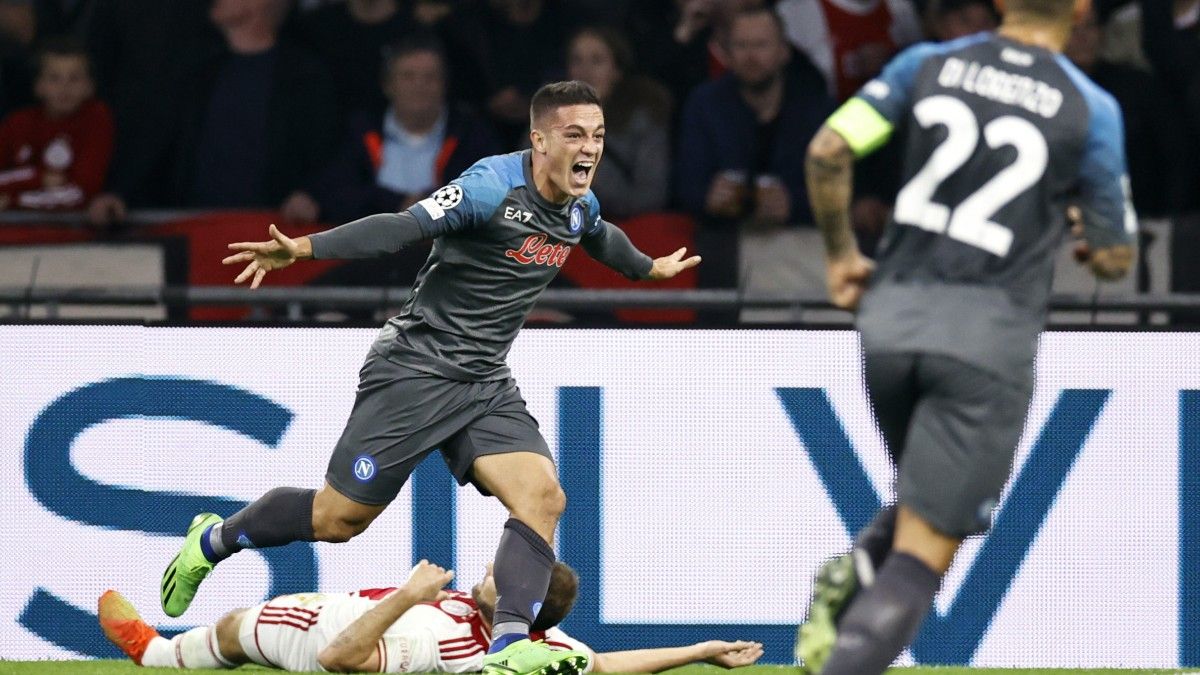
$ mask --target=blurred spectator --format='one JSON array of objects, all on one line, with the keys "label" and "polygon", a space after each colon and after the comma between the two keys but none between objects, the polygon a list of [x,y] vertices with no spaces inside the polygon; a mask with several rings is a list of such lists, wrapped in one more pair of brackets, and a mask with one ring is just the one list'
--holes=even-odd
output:
[{"label": "blurred spectator", "polygon": [[448,68],[448,100],[469,103],[476,109],[483,109],[495,86],[489,67],[488,37],[483,21],[484,12],[481,6],[481,0],[414,0],[411,11],[412,20],[420,29],[433,32],[445,47],[445,55]]},{"label": "blurred spectator", "polygon": [[116,143],[105,194],[98,196],[88,208],[94,222],[101,223],[124,219],[126,204],[133,207],[171,205],[174,196],[172,187],[174,148],[188,115],[185,107],[198,63],[210,55],[218,39],[206,17],[206,0],[105,0],[96,4],[88,33],[100,95],[112,106],[117,128]]},{"label": "blurred spectator", "polygon": [[[203,208],[278,207],[286,222],[313,222],[319,215],[318,205],[305,191],[337,144],[337,118],[332,81],[323,65],[307,52],[279,41],[279,30],[289,8],[288,0],[216,0],[211,4],[210,18],[225,40],[225,49],[207,60],[189,80],[195,83],[183,108],[184,118],[169,175],[171,179],[170,205]],[[124,200],[118,195],[105,195],[92,205],[93,218],[105,221],[124,210]],[[100,214],[95,203],[104,205]]]},{"label": "blurred spectator", "polygon": [[38,40],[56,36],[69,35],[82,39],[86,38],[87,27],[99,0],[32,0],[35,15],[36,35]]},{"label": "blurred spectator", "polygon": [[0,0],[0,115],[31,102],[31,84],[29,76],[30,46],[34,38],[35,26],[32,8],[28,0]]},{"label": "blurred spectator", "polygon": [[384,49],[412,30],[413,25],[400,0],[347,0],[341,3],[322,6],[301,17],[300,24],[303,35],[330,68],[334,79],[339,103],[344,110],[381,112],[387,103],[379,87]]},{"label": "blurred spectator", "polygon": [[788,40],[809,58],[825,77],[830,91],[839,102],[847,99],[876,74],[900,49],[923,38],[918,15],[909,0],[782,0],[776,7],[785,24]]},{"label": "blurred spectator", "polygon": [[699,86],[689,97],[683,111],[676,169],[677,191],[681,205],[698,217],[697,248],[706,258],[700,281],[707,286],[735,286],[737,281],[737,234],[741,224],[773,228],[784,224],[811,223],[804,176],[804,148],[834,107],[819,73],[801,58],[789,68],[792,52],[786,43],[780,18],[767,8],[740,11],[733,19],[726,48],[730,72],[719,79]]},{"label": "blurred spectator", "polygon": [[114,127],[108,107],[94,97],[94,87],[88,54],[82,43],[69,39],[48,40],[39,54],[35,91],[40,104],[11,114],[0,125],[0,211],[9,208],[34,209],[73,209],[81,207],[101,189],[112,154]]},{"label": "blurred spectator", "polygon": [[417,35],[406,39],[387,56],[382,88],[390,105],[385,113],[359,113],[352,118],[349,137],[339,157],[321,178],[317,194],[325,220],[336,222],[352,220],[372,213],[401,211],[424,197],[481,158],[498,152],[498,145],[490,129],[468,107],[448,104],[446,93],[446,63],[444,51],[434,39]]},{"label": "blurred spectator", "polygon": [[999,25],[998,16],[991,0],[931,0],[926,8],[926,12],[928,32],[931,38],[938,41],[946,41],[985,31],[992,31]]},{"label": "blurred spectator", "polygon": [[573,37],[568,48],[568,78],[586,81],[594,87],[603,104],[606,128],[604,155],[591,187],[609,218],[622,218],[663,209],[667,203],[670,177],[670,155],[669,124],[672,106],[669,93],[657,82],[632,73],[634,63],[631,47],[619,33],[608,27],[585,28]]},{"label": "blurred spectator", "polygon": [[493,89],[487,100],[487,110],[497,125],[506,147],[514,147],[523,141],[528,129],[530,97],[542,83],[561,77],[561,69],[554,66],[562,61],[564,36],[569,29],[560,4],[549,0],[489,0],[484,7],[484,26],[489,45],[488,53]]},{"label": "blurred spectator", "polygon": [[1129,66],[1107,62],[1103,57],[1103,34],[1094,11],[1089,10],[1074,30],[1065,50],[1065,55],[1098,84],[1112,94],[1121,106],[1126,136],[1125,141],[1134,202],[1139,215],[1146,217],[1164,217],[1177,208],[1193,188],[1182,169],[1192,163],[1188,156],[1188,134],[1176,107],[1169,104],[1169,96],[1157,78],[1152,74]]}]

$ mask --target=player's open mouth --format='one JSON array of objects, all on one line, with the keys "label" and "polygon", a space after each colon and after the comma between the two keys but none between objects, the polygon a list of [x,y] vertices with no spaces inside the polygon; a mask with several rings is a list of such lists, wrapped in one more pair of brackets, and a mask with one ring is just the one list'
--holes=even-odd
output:
[{"label": "player's open mouth", "polygon": [[591,161],[581,161],[572,165],[572,174],[575,180],[579,183],[585,183],[595,165],[595,163]]}]

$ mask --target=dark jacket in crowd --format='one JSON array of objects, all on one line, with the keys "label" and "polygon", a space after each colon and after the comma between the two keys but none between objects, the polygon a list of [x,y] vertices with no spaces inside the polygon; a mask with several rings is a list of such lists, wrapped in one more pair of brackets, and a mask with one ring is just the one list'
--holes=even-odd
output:
[{"label": "dark jacket in crowd", "polygon": [[[321,206],[322,219],[327,222],[344,222],[375,213],[394,212],[410,197],[378,184],[376,178],[383,159],[384,138],[383,133],[384,114],[362,112],[351,116],[348,134],[337,157],[322,175],[314,194]],[[498,153],[500,149],[491,127],[466,106],[452,106],[447,120],[446,135],[436,161],[434,183],[430,188],[435,188],[458,176],[479,159]]]},{"label": "dark jacket in crowd", "polygon": [[304,50],[282,42],[276,46],[269,78],[262,86],[266,88],[265,118],[258,125],[263,132],[256,152],[253,148],[231,147],[228,151],[245,153],[247,162],[261,162],[261,182],[249,197],[238,203],[200,203],[195,196],[204,192],[203,162],[197,159],[211,156],[210,141],[203,136],[214,120],[210,105],[221,69],[232,56],[226,52],[210,60],[200,69],[185,109],[187,117],[178,141],[171,194],[173,204],[204,207],[242,206],[275,208],[295,189],[312,192],[320,173],[335,153],[339,136],[338,112],[332,79],[325,65]]},{"label": "dark jacket in crowd", "polygon": [[676,165],[676,191],[681,207],[696,215],[703,217],[707,193],[714,177],[725,171],[735,171],[743,174],[751,186],[757,174],[772,174],[783,181],[791,197],[791,223],[812,223],[805,184],[805,156],[807,145],[834,108],[823,79],[815,69],[794,66],[788,71],[783,102],[769,138],[762,138],[755,113],[739,95],[737,79],[728,73],[716,80],[702,84],[689,96],[682,114]]}]

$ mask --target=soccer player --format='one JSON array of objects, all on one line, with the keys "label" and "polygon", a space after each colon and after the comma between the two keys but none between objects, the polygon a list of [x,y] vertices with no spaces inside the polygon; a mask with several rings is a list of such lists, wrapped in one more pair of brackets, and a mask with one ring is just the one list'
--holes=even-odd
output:
[{"label": "soccer player", "polygon": [[[443,672],[473,672],[482,668],[482,656],[491,642],[496,590],[490,564],[484,579],[467,594],[441,590],[454,574],[423,560],[400,588],[373,589],[339,594],[306,593],[278,597],[251,609],[232,610],[212,626],[197,627],[167,640],[141,620],[133,606],[116,591],[107,591],[99,600],[99,622],[107,637],[140,666],[170,668],[231,668],[250,663],[292,671]],[[574,571],[561,562],[555,562],[546,601],[532,626],[533,635],[555,650],[582,655],[584,672],[654,672],[702,660],[726,667],[752,665],[763,655],[761,643],[711,641],[680,647],[596,653],[555,626],[573,607],[579,583]]]},{"label": "soccer player", "polygon": [[493,644],[483,663],[483,672],[505,675],[569,671],[562,655],[526,638],[543,601],[555,557],[551,539],[565,502],[549,449],[510,374],[504,359],[529,310],[576,246],[631,279],[668,279],[700,262],[699,256],[683,259],[684,249],[654,260],[637,250],[620,229],[603,219],[589,186],[604,149],[604,117],[594,90],[582,82],[548,83],[531,100],[531,150],[482,159],[453,181],[403,212],[373,215],[312,236],[290,239],[271,226],[271,242],[235,243],[226,264],[247,263],[235,280],[257,287],[266,273],[304,259],[357,258],[386,255],[420,239],[435,238],[432,251],[399,315],[386,322],[365,361],[353,410],[330,459],[322,489],[275,488],[225,521],[213,514],[200,514],[190,524],[182,550],[168,566],[161,583],[161,603],[168,616],[181,616],[214,564],[244,548],[279,546],[295,541],[343,542],[364,531],[395,497],[413,470],[433,449],[439,449],[460,484],[473,483],[483,494],[496,496],[510,512],[495,557],[497,596]]},{"label": "soccer player", "polygon": [[[825,239],[828,289],[834,305],[857,310],[867,391],[897,474],[897,504],[884,510],[859,536],[853,552],[824,564],[818,573],[806,623],[798,631],[797,655],[808,672],[863,675],[883,672],[915,635],[963,538],[985,532],[1009,473],[1032,393],[1034,356],[1047,308],[1055,251],[1062,238],[1068,201],[1076,200],[1083,213],[1083,241],[1076,254],[1103,280],[1123,276],[1131,265],[1136,219],[1129,202],[1120,113],[1116,103],[1060,54],[1087,0],[996,0],[1004,18],[999,30],[940,44],[922,44],[905,51],[829,118],[809,146],[807,174],[814,215]],[[848,222],[853,161],[884,144],[898,127],[903,129],[904,179],[874,267],[859,251]]]}]

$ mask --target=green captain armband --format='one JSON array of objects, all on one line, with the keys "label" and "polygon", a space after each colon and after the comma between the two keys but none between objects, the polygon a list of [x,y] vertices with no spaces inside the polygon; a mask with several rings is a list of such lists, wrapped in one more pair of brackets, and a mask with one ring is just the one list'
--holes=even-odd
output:
[{"label": "green captain armband", "polygon": [[851,97],[827,119],[826,125],[844,138],[857,158],[872,153],[886,143],[894,130],[894,125],[884,117],[870,104],[858,97]]}]

